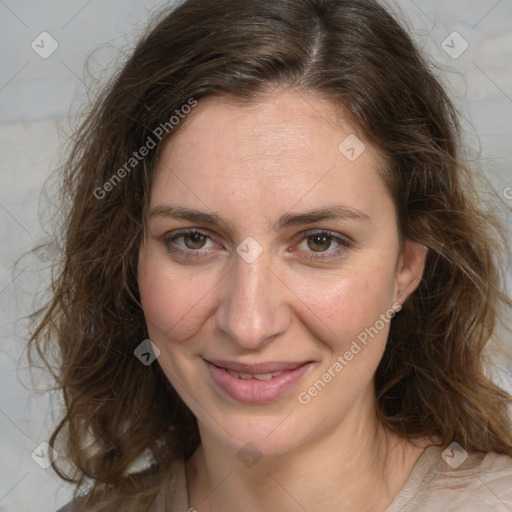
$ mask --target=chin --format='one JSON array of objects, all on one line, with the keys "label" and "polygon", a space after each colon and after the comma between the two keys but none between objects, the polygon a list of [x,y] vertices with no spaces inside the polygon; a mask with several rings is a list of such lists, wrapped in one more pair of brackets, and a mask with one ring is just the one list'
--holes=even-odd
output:
[{"label": "chin", "polygon": [[201,437],[207,436],[213,438],[220,444],[237,455],[240,460],[247,454],[256,457],[267,457],[280,456],[290,453],[305,443],[312,433],[305,430],[306,425],[303,421],[298,423],[297,418],[293,419],[294,413],[285,412],[287,408],[281,407],[279,413],[274,414],[269,411],[265,414],[223,413],[222,418],[222,424],[216,422],[210,417],[206,418],[206,424],[199,420]]}]

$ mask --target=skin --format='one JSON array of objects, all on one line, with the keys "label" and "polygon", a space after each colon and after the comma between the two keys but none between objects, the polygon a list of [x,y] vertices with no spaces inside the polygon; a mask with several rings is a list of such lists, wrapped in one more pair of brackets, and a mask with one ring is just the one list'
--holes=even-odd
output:
[{"label": "skin", "polygon": [[[407,240],[403,251],[398,237],[395,206],[378,172],[384,158],[368,142],[360,157],[351,162],[337,147],[349,135],[359,133],[349,120],[335,115],[332,104],[318,96],[296,91],[275,91],[247,106],[234,105],[228,98],[211,97],[201,100],[160,156],[151,193],[151,208],[173,205],[217,214],[230,224],[224,227],[157,214],[152,216],[145,243],[141,244],[138,275],[141,298],[151,339],[161,351],[157,362],[198,420],[202,444],[186,464],[189,504],[200,512],[224,510],[283,511],[383,511],[402,487],[416,461],[430,441],[423,438],[414,444],[386,432],[375,415],[374,375],[386,345],[389,323],[305,406],[296,398],[324,374],[365,328],[369,328],[397,302],[402,303],[418,285],[425,263],[426,247]],[[313,365],[291,390],[270,403],[244,404],[225,396],[212,380],[203,359],[215,358],[251,363],[271,361],[313,361]],[[281,216],[339,204],[362,213],[367,219],[341,218],[277,228]],[[249,236],[255,239],[263,251],[256,260],[248,264],[235,250]],[[249,441],[263,457],[249,468],[236,454]],[[184,228],[194,228],[211,237],[169,239]],[[351,242],[345,249],[334,238],[318,239],[311,235],[325,229]],[[168,252],[178,245],[191,257]]]}]

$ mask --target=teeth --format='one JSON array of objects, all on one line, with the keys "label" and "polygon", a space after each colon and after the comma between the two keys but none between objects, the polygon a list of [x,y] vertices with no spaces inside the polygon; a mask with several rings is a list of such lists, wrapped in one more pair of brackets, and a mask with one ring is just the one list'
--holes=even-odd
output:
[{"label": "teeth", "polygon": [[255,374],[254,377],[255,379],[260,380],[268,380],[272,378],[273,377],[271,373],[266,373],[268,374]]},{"label": "teeth", "polygon": [[264,380],[268,380],[272,378],[282,374],[282,371],[278,372],[262,374],[258,374],[240,373],[226,368],[227,373],[241,379],[245,380],[254,379],[262,381]]}]

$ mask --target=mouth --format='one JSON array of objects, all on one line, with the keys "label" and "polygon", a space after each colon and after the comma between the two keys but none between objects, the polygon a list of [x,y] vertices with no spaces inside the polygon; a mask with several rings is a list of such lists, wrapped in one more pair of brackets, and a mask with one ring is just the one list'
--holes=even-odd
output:
[{"label": "mouth", "polygon": [[269,380],[273,378],[283,374],[285,372],[265,373],[256,374],[246,373],[240,373],[229,369],[225,369],[228,373],[240,379],[246,380],[253,379],[261,381]]},{"label": "mouth", "polygon": [[276,400],[294,386],[312,366],[314,362],[273,362],[250,364],[216,360],[204,360],[208,368],[211,377],[218,390],[224,395],[238,402],[249,403],[268,403]]}]

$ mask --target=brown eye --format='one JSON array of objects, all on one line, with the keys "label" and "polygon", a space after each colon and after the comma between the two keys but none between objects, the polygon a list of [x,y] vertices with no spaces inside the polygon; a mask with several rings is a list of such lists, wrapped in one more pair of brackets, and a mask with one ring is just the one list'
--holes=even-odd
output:
[{"label": "brown eye", "polygon": [[208,238],[207,236],[201,233],[196,232],[194,233],[190,233],[179,235],[183,238],[185,245],[188,249],[200,249],[204,247],[205,243]]},{"label": "brown eye", "polygon": [[212,249],[213,241],[209,235],[199,231],[192,230],[188,231],[174,232],[166,235],[163,240],[168,252],[171,254],[179,256],[198,258],[204,256],[208,250]]},{"label": "brown eye", "polygon": [[298,246],[301,252],[299,254],[306,259],[313,261],[318,261],[330,259],[336,259],[345,258],[348,254],[349,249],[352,247],[352,241],[345,236],[335,232],[323,230],[319,231],[302,233],[302,240]]},{"label": "brown eye", "polygon": [[332,242],[332,237],[327,234],[321,233],[319,234],[310,235],[307,239],[307,244],[309,248],[315,252],[322,252],[328,249]]}]

